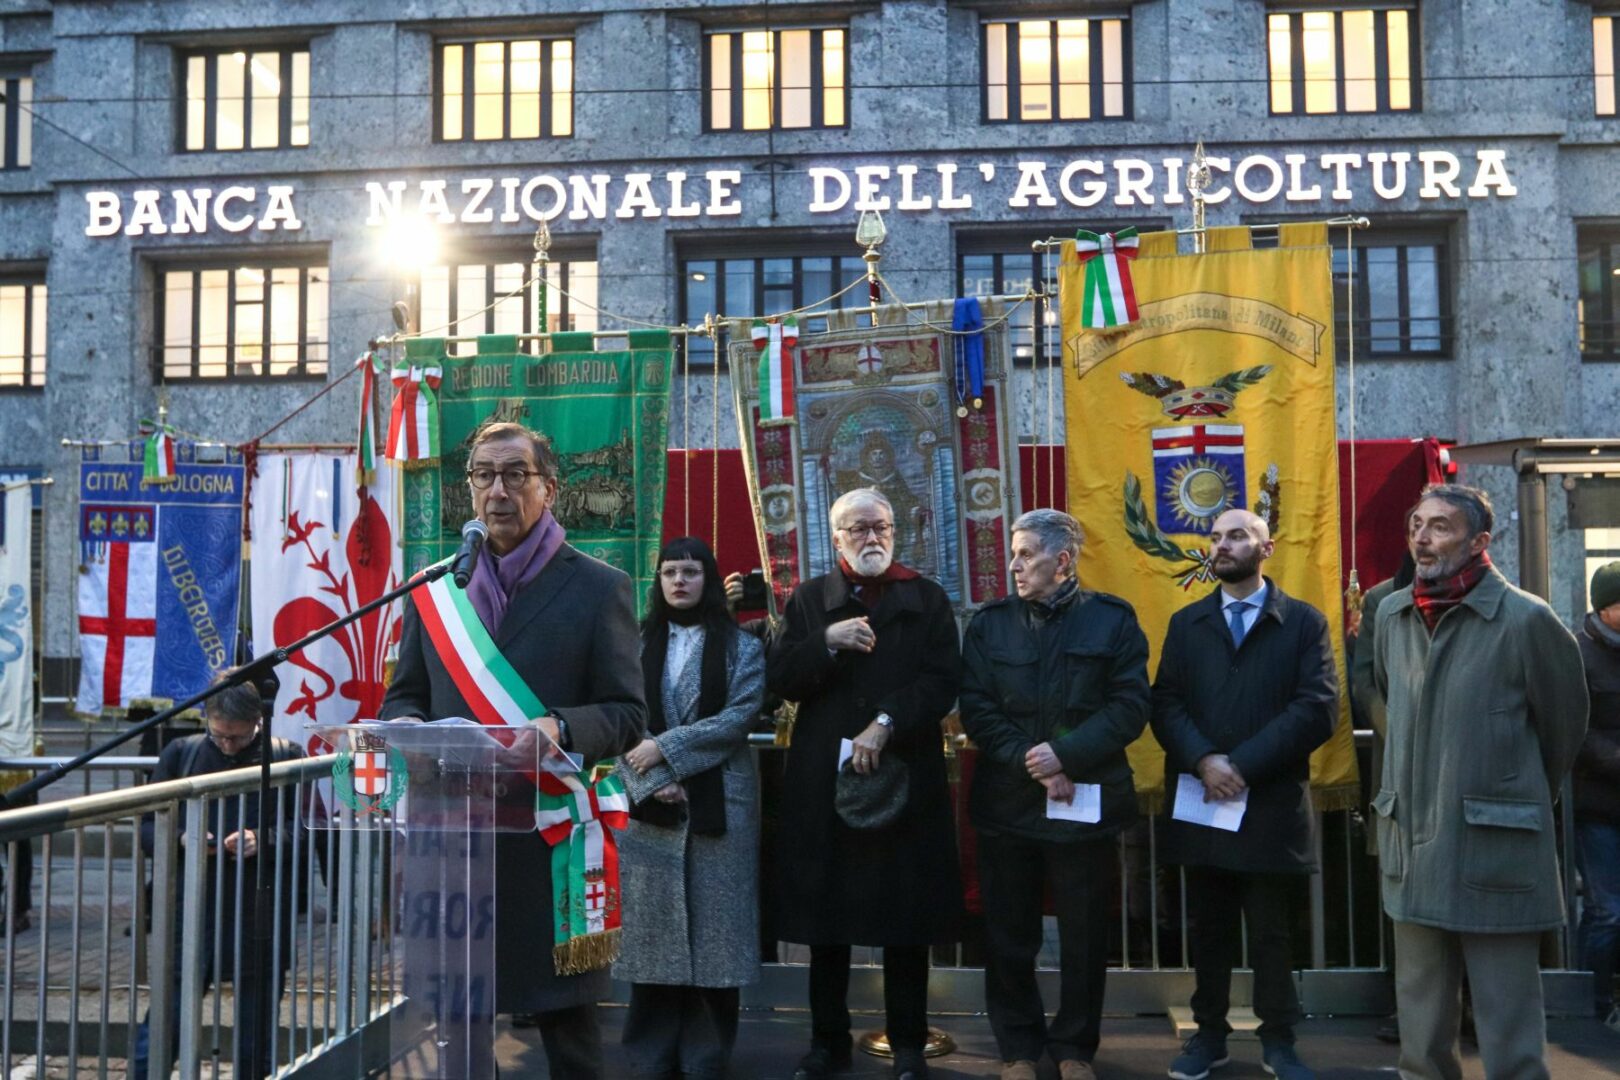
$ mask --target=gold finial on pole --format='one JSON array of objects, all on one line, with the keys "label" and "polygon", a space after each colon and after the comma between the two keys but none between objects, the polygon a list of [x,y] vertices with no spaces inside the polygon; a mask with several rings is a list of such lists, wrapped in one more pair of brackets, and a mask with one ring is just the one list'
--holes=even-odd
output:
[{"label": "gold finial on pole", "polygon": [[1203,143],[1200,138],[1196,145],[1191,165],[1187,175],[1187,187],[1192,199],[1194,251],[1201,254],[1206,252],[1206,199],[1204,194],[1212,179]]}]

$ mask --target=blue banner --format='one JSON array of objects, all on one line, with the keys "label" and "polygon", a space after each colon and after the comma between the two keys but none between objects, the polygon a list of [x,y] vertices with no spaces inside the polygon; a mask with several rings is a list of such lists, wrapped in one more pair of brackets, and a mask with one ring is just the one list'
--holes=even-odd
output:
[{"label": "blue banner", "polygon": [[119,712],[135,702],[178,701],[201,690],[235,658],[241,573],[244,467],[239,464],[178,464],[175,478],[163,483],[142,484],[142,465],[88,460],[81,465],[79,535],[83,565],[80,581],[79,626],[82,660],[78,712]]}]

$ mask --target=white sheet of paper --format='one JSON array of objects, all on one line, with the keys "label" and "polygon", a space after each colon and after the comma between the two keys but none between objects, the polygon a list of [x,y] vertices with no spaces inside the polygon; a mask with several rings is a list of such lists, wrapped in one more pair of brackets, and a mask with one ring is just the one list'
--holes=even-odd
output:
[{"label": "white sheet of paper", "polygon": [[1199,778],[1190,774],[1179,774],[1172,814],[1173,819],[1232,832],[1239,831],[1246,809],[1248,793],[1247,788],[1233,799],[1204,802],[1204,786]]},{"label": "white sheet of paper", "polygon": [[835,772],[841,772],[844,765],[853,755],[854,748],[852,740],[848,739],[841,739],[838,759]]},{"label": "white sheet of paper", "polygon": [[1076,784],[1072,802],[1066,803],[1048,798],[1046,802],[1046,815],[1048,819],[1073,821],[1092,824],[1099,823],[1101,818],[1101,786],[1097,784]]}]

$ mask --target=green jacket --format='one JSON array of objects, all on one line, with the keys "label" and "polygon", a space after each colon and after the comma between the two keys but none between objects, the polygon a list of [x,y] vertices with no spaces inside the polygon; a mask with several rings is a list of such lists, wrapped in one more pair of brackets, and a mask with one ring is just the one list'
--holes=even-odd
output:
[{"label": "green jacket", "polygon": [[1431,638],[1408,588],[1393,593],[1378,607],[1373,678],[1386,703],[1387,735],[1379,792],[1374,800],[1384,908],[1392,919],[1460,932],[1531,933],[1561,926],[1565,913],[1555,845],[1553,801],[1582,744],[1589,708],[1577,642],[1544,601],[1515,587],[1493,567],[1466,598],[1441,618]]}]

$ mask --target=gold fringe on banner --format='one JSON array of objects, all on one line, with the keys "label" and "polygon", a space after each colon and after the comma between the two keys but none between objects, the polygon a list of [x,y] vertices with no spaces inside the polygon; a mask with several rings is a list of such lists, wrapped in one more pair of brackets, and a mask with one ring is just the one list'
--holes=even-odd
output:
[{"label": "gold fringe on banner", "polygon": [[554,946],[553,956],[555,969],[558,975],[575,975],[600,969],[609,965],[617,958],[620,946],[620,928],[614,928],[602,932],[584,935]]}]

